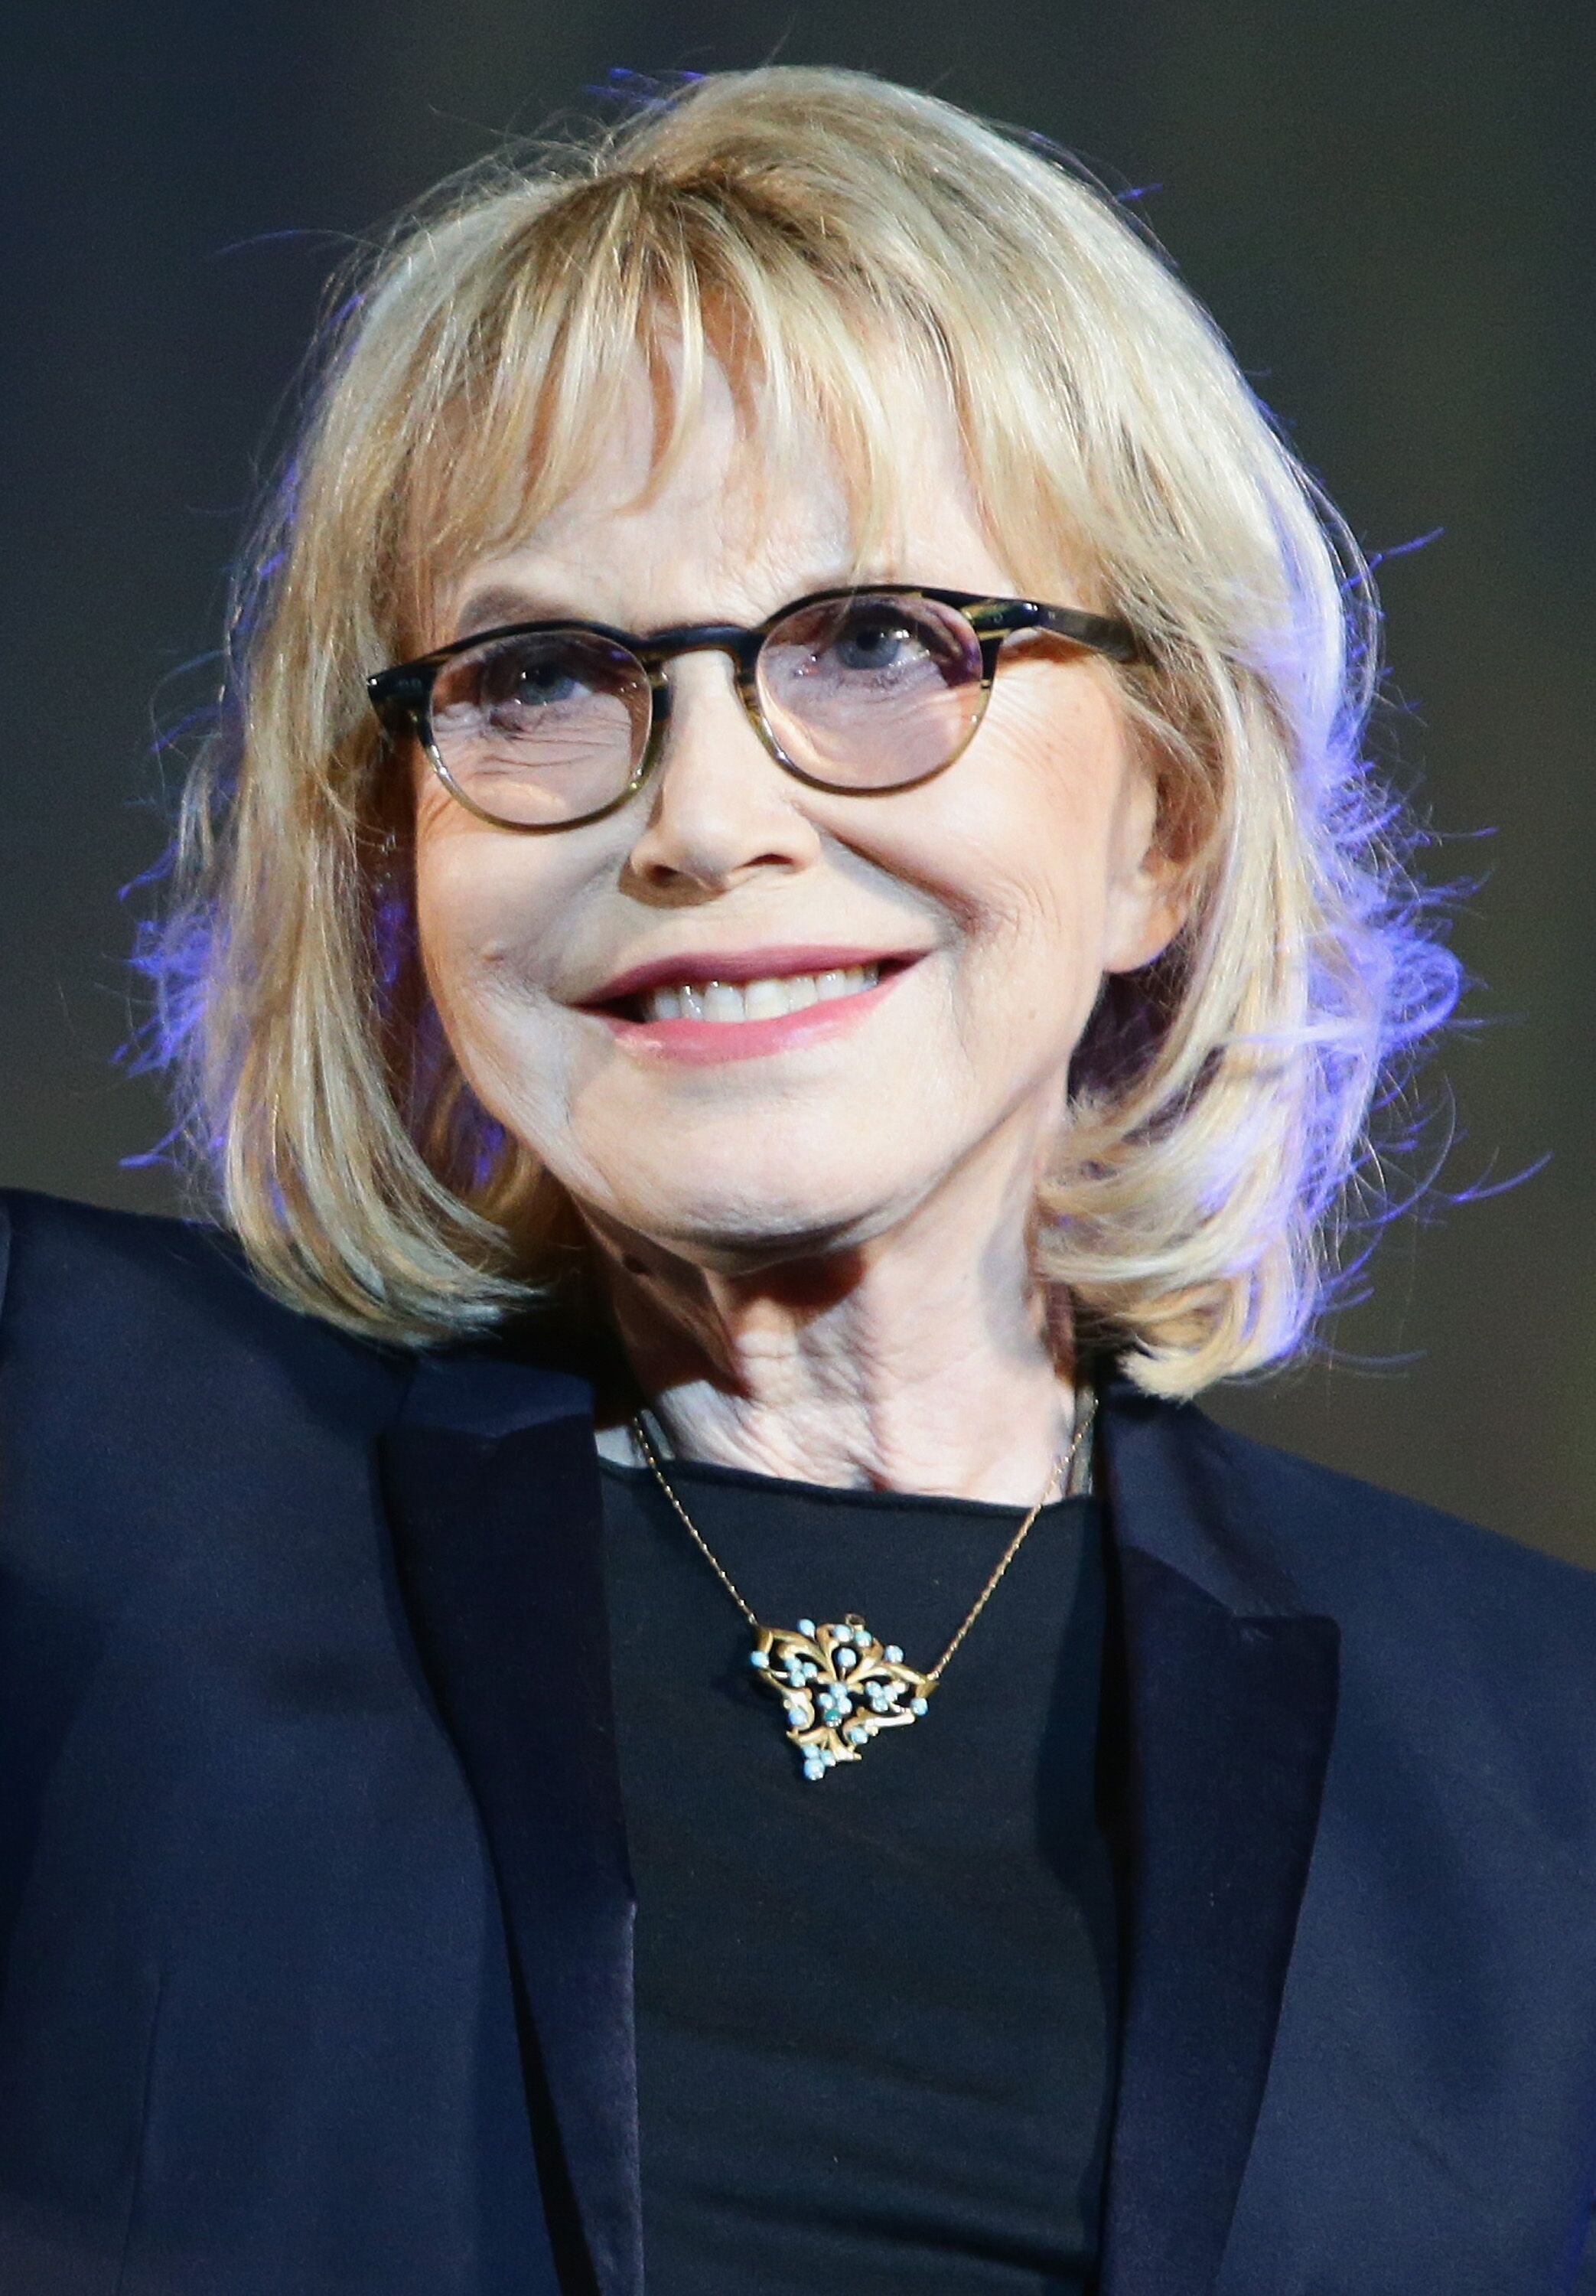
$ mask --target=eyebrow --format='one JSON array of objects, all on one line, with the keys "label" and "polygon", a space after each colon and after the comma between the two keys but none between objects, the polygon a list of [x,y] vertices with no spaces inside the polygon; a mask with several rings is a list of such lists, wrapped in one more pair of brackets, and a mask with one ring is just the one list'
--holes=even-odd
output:
[{"label": "eyebrow", "polygon": [[[587,623],[597,621],[610,627],[605,618],[574,611],[566,601],[516,585],[500,583],[468,594],[455,624],[454,638],[461,640],[499,627],[531,621]],[[828,578],[812,578],[794,596],[842,586],[847,577],[836,571]],[[853,578],[868,586],[872,576],[855,570]],[[884,574],[873,578],[884,581],[899,578]]]},{"label": "eyebrow", "polygon": [[593,618],[575,613],[567,606],[558,604],[517,586],[496,586],[468,595],[456,624],[454,636],[460,639],[503,625],[533,620],[586,620]]}]

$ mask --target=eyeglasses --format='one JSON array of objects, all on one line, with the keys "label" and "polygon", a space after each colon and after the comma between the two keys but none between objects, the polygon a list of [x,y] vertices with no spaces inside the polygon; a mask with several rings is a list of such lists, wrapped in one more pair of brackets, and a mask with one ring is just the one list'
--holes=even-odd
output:
[{"label": "eyeglasses", "polygon": [[814,593],[784,606],[757,627],[719,624],[676,627],[645,639],[593,622],[536,621],[499,627],[375,674],[366,683],[373,709],[390,733],[417,736],[444,786],[475,814],[503,827],[540,833],[568,829],[612,812],[642,787],[659,759],[672,702],[665,666],[680,654],[715,651],[732,657],[738,694],[760,740],[778,764],[802,782],[828,791],[868,797],[904,789],[942,772],[966,749],[986,711],[1004,639],[1019,632],[1047,632],[1125,664],[1142,658],[1135,635],[1125,621],[1070,608],[945,589],[891,585]]}]

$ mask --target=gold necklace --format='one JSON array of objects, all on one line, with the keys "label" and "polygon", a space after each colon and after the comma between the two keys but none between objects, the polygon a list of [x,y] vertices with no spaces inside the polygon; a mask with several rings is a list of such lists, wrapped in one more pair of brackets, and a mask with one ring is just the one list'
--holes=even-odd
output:
[{"label": "gold necklace", "polygon": [[1065,1490],[1095,1416],[1095,1396],[1076,1414],[1069,1446],[1054,1462],[1041,1496],[1024,1518],[962,1624],[936,1663],[923,1673],[907,1663],[901,1646],[882,1643],[855,1613],[835,1624],[800,1619],[792,1629],[763,1623],[706,1542],[667,1478],[641,1412],[630,1422],[634,1439],[673,1510],[756,1636],[748,1660],[759,1680],[784,1702],[788,1739],[801,1757],[804,1777],[815,1782],[839,1763],[858,1761],[865,1746],[883,1730],[907,1726],[923,1716],[943,1673],[996,1588],[1055,1488]]}]

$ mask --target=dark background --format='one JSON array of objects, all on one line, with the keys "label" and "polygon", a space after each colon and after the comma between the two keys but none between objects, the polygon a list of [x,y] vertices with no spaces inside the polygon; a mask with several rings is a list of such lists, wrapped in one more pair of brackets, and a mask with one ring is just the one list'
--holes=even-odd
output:
[{"label": "dark background", "polygon": [[1596,9],[1465,0],[1083,3],[1079,0],[792,0],[727,7],[604,0],[143,1],[137,6],[36,8],[8,31],[0,162],[6,175],[2,607],[6,696],[0,859],[0,1179],[137,1208],[179,1201],[169,1170],[127,1165],[162,1133],[157,1090],[112,1066],[130,1024],[127,883],[157,860],[164,825],[151,724],[204,698],[229,560],[333,261],[355,236],[503,134],[593,108],[609,73],[829,61],[876,70],[1065,143],[1117,188],[1143,188],[1143,210],[1371,552],[1445,532],[1384,570],[1393,675],[1385,752],[1423,780],[1439,875],[1477,879],[1455,938],[1477,987],[1431,1097],[1454,1137],[1442,1177],[1454,1193],[1543,1167],[1507,1192],[1395,1227],[1375,1264],[1376,1297],[1333,1327],[1338,1357],[1217,1398],[1223,1416],[1344,1467],[1596,1565],[1596,1456],[1592,1034],[1596,981],[1591,903],[1593,786],[1592,137]]}]

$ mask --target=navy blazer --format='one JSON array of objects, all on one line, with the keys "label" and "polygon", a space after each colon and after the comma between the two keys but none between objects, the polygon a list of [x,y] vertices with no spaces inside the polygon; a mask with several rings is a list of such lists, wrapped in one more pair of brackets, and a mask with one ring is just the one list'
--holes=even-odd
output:
[{"label": "navy blazer", "polygon": [[[595,1455],[584,1384],[503,1352],[409,1357],[365,1346],[269,1301],[212,1232],[13,1195],[0,1377],[0,2292],[25,2296],[642,2296],[628,1873],[610,1700]],[[1107,2208],[1106,2296],[1551,2296],[1576,2285],[1596,2163],[1596,1577],[1240,1438],[1116,1383],[1101,1420],[1129,1752],[1127,1974]]]}]

